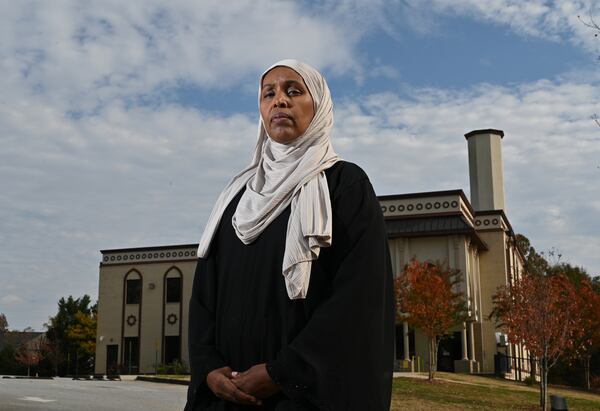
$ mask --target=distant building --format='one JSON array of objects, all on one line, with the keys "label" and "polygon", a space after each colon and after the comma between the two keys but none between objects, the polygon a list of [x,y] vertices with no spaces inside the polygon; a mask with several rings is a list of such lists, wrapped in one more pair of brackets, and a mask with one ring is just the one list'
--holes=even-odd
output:
[{"label": "distant building", "polygon": [[[387,227],[393,270],[397,275],[413,257],[421,261],[444,262],[462,272],[461,288],[466,297],[469,308],[469,319],[451,332],[440,344],[438,367],[442,370],[471,373],[492,373],[500,366],[514,377],[522,378],[528,374],[527,352],[520,345],[507,345],[505,339],[488,317],[492,310],[492,296],[499,285],[508,284],[523,273],[524,260],[515,243],[515,234],[505,213],[501,147],[502,131],[487,129],[467,133],[471,192],[471,201],[459,190],[392,195],[379,197]],[[101,251],[96,360],[95,373],[104,374],[119,366],[124,373],[153,373],[157,364],[166,364],[178,359],[188,362],[187,339],[187,306],[190,297],[196,261],[197,244],[109,250]],[[418,330],[410,330],[406,323],[397,325],[396,340],[397,369],[417,369],[427,363],[427,340]],[[513,357],[508,364],[496,360],[498,352]]]},{"label": "distant building", "polygon": [[194,272],[197,260],[196,255],[198,244],[182,245],[111,250],[102,250],[102,260],[100,264],[97,335],[95,374],[109,374],[118,370],[122,373],[153,373],[157,365],[171,363],[176,360],[188,361],[187,334],[188,312],[187,308],[191,293]]},{"label": "distant building", "polygon": [[[441,341],[438,356],[438,370],[474,373],[493,373],[496,368],[504,366],[507,372],[516,372],[516,377],[520,379],[528,375],[529,365],[527,351],[520,345],[507,345],[506,338],[489,318],[492,311],[492,297],[498,286],[509,284],[521,275],[524,269],[524,259],[516,245],[515,234],[505,213],[501,140],[504,134],[501,130],[475,130],[465,135],[468,142],[471,202],[461,190],[394,195],[379,197],[387,227],[393,270],[398,274],[413,257],[420,261],[445,262],[449,267],[461,270],[462,279],[461,288],[467,299],[470,318]],[[396,357],[399,368],[417,369],[419,364],[426,365],[428,356],[427,338],[416,330],[411,330],[404,324],[396,328]],[[514,357],[509,363],[495,362],[498,353]]]}]

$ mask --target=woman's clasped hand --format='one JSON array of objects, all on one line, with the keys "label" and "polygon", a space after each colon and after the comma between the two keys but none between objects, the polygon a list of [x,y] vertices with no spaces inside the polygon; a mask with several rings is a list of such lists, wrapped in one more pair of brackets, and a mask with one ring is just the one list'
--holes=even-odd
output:
[{"label": "woman's clasped hand", "polygon": [[207,385],[216,396],[225,400],[242,405],[262,405],[262,399],[267,398],[279,391],[279,388],[271,379],[266,369],[266,364],[263,363],[252,366],[248,371],[240,372],[232,371],[231,367],[222,367],[212,371],[207,376]]}]

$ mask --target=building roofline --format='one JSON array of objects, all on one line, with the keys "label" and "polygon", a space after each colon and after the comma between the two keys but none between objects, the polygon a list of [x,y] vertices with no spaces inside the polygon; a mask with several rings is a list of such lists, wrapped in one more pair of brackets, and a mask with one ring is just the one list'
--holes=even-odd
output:
[{"label": "building roofline", "polygon": [[482,134],[494,134],[498,135],[502,138],[504,137],[504,133],[502,130],[494,129],[477,129],[479,130],[474,130],[464,135],[467,140],[471,137],[475,135]]},{"label": "building roofline", "polygon": [[456,189],[452,190],[432,191],[425,192],[407,193],[401,194],[381,195],[376,197],[380,200],[389,200],[409,198],[418,197],[429,197],[449,195],[459,195],[463,197],[468,203],[468,200],[462,189]]},{"label": "building roofline", "polygon": [[110,253],[122,252],[143,251],[154,251],[172,249],[177,249],[190,248],[192,247],[197,248],[199,244],[197,243],[190,244],[186,244],[172,245],[161,246],[139,247],[130,248],[110,249],[100,250],[101,254]]}]

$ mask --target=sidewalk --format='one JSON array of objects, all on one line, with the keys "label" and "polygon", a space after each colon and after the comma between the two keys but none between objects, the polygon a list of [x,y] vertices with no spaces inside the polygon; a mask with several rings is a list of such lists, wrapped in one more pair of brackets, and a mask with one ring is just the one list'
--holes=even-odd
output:
[{"label": "sidewalk", "polygon": [[189,378],[171,378],[167,376],[161,376],[161,377],[149,375],[139,375],[141,376],[136,376],[135,380],[140,381],[160,383],[176,384],[181,385],[189,385]]},{"label": "sidewalk", "polygon": [[[407,378],[424,379],[428,379],[428,373],[404,372],[393,372],[393,378],[403,378],[401,377]],[[466,381],[462,381],[454,379],[442,378],[436,375],[435,380],[437,381],[441,381],[469,385],[482,385],[475,383]]]},{"label": "sidewalk", "polygon": [[405,377],[412,378],[423,379],[427,379],[428,377],[428,373],[408,372],[393,372],[393,378]]}]

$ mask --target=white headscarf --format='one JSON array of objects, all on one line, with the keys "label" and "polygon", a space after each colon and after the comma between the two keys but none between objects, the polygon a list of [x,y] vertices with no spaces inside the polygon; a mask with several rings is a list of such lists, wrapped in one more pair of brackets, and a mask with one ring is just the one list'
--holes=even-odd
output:
[{"label": "white headscarf", "polygon": [[332,211],[325,171],[339,160],[330,142],[330,134],[333,124],[333,105],[329,89],[323,76],[314,68],[296,60],[289,59],[277,62],[263,73],[259,87],[259,107],[262,79],[272,69],[279,66],[290,67],[302,77],[313,99],[315,114],[305,133],[288,144],[280,144],[269,138],[261,118],[259,122],[258,139],[252,161],[249,166],[233,178],[219,196],[209,218],[198,248],[198,256],[207,257],[210,245],[226,207],[242,188],[246,187],[232,219],[232,224],[239,239],[245,244],[250,244],[263,232],[265,228],[291,204],[291,212],[288,222],[282,270],[289,299],[305,298],[308,290],[312,261],[318,258],[320,248],[330,246],[332,241]]}]

